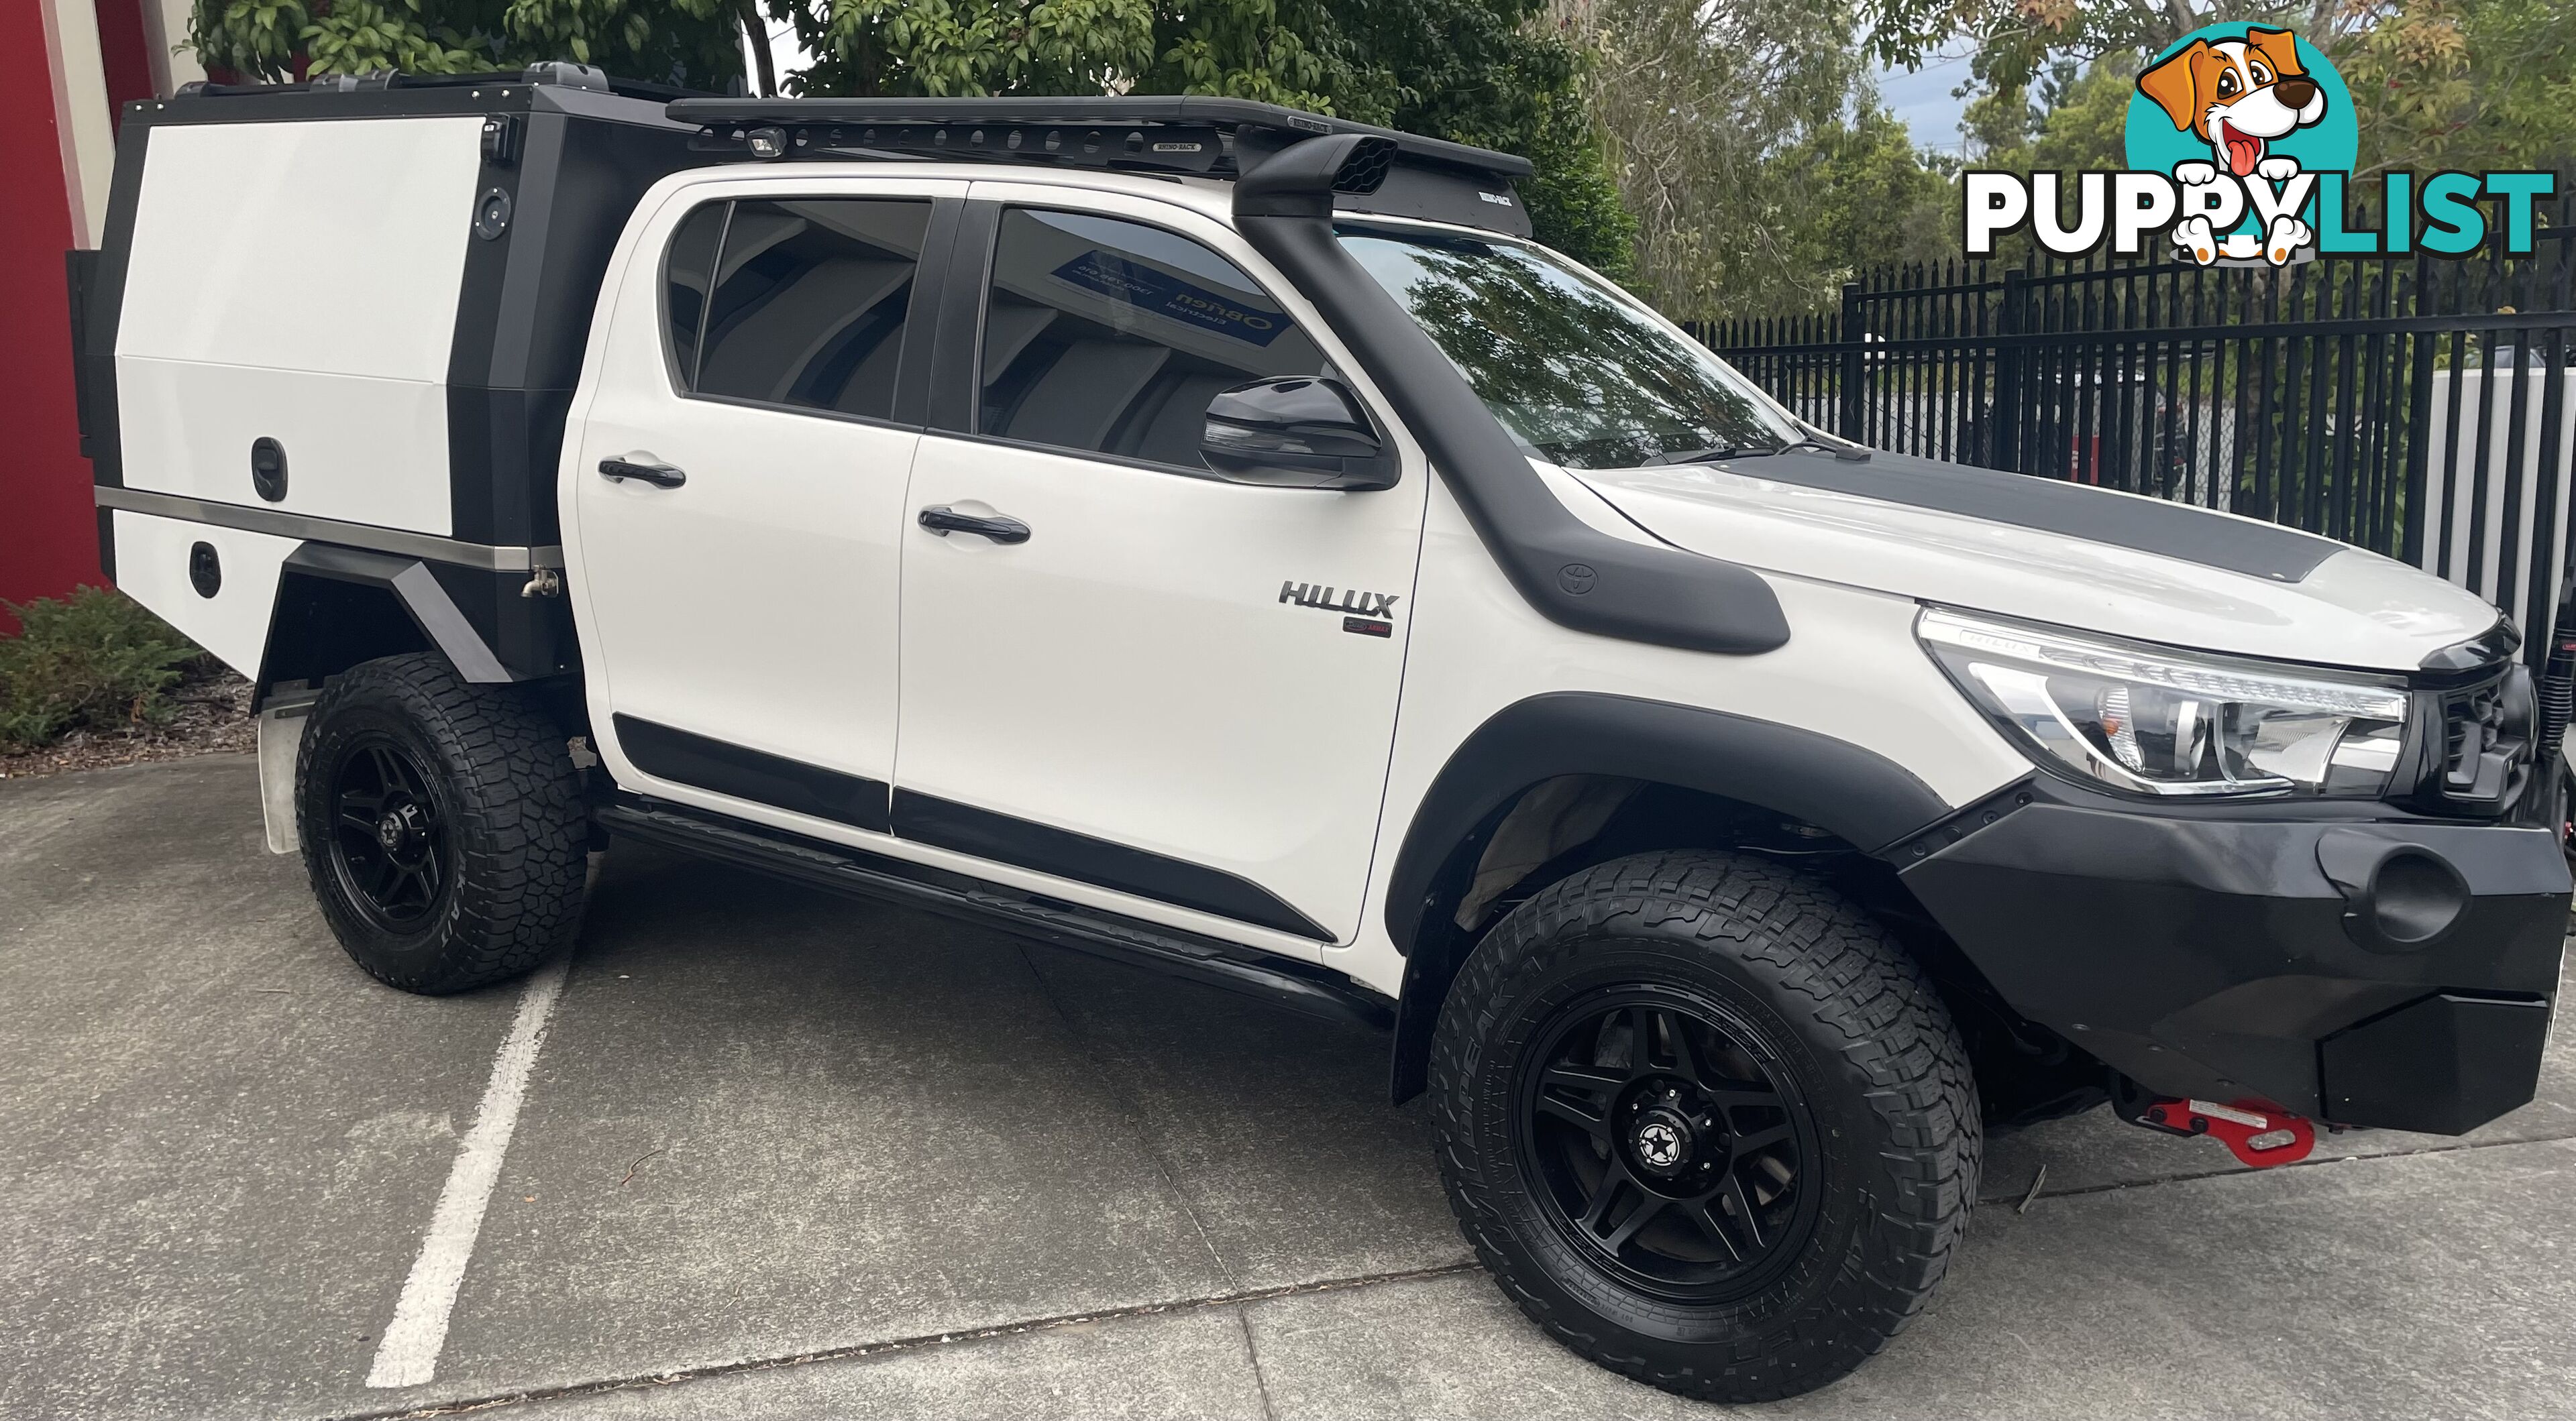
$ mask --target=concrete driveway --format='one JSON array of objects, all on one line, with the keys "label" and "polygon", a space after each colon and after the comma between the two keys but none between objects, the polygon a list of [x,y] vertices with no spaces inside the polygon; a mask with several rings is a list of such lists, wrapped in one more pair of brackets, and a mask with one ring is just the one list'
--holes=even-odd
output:
[{"label": "concrete driveway", "polygon": [[[583,946],[562,978],[433,1001],[378,988],[343,958],[312,908],[298,863],[262,853],[252,763],[223,757],[0,784],[0,1416],[81,1418],[400,1416],[480,1404],[535,1417],[851,1416],[1668,1417],[1708,1411],[1595,1370],[1536,1334],[1472,1265],[1438,1190],[1420,1106],[1385,1107],[1381,1040],[1093,960],[621,844],[605,857]],[[1995,1142],[1970,1239],[1930,1312],[1857,1377],[1769,1412],[1796,1417],[2564,1416],[2576,1403],[2576,1049],[2559,1037],[2540,1101],[2464,1141],[2372,1133],[2331,1140],[2311,1165],[2246,1175],[2214,1143],[2170,1141],[2090,1115]],[[390,1351],[421,1360],[423,1256],[453,1264],[424,1384],[370,1387]],[[491,1182],[480,1224],[456,1240],[458,1177]],[[497,1151],[494,1110],[518,1112]]]}]

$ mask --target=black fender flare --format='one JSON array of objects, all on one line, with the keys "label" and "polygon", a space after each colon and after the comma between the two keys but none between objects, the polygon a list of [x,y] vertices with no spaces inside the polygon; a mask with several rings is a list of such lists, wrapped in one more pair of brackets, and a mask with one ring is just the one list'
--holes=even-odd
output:
[{"label": "black fender flare", "polygon": [[1491,716],[1456,747],[1415,808],[1389,876],[1384,922],[1396,950],[1408,958],[1397,1013],[1392,1084],[1398,1101],[1420,1091],[1430,1036],[1458,954],[1419,950],[1430,929],[1444,875],[1456,872],[1459,855],[1481,842],[1525,791],[1550,778],[1581,774],[1615,776],[1687,788],[1744,803],[1826,830],[1861,851],[1874,853],[1953,813],[1953,807],[1908,769],[1870,749],[1804,728],[1721,711],[1613,694],[1564,692],[1542,694],[1513,703]]},{"label": "black fender flare", "polygon": [[268,643],[264,651],[257,698],[264,702],[271,686],[291,673],[279,664],[279,641],[289,624],[287,613],[300,576],[380,588],[398,603],[427,644],[441,653],[467,682],[497,684],[523,679],[508,667],[426,562],[420,559],[317,542],[305,542],[285,559],[269,624]]}]

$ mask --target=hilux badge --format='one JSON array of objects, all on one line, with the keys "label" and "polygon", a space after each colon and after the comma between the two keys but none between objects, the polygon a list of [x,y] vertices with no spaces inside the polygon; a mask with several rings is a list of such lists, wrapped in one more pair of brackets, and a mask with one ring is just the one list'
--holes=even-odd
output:
[{"label": "hilux badge", "polygon": [[1356,633],[1383,637],[1391,634],[1391,610],[1401,595],[1354,590],[1338,590],[1327,584],[1291,581],[1282,582],[1277,602],[1346,614],[1343,629]]}]

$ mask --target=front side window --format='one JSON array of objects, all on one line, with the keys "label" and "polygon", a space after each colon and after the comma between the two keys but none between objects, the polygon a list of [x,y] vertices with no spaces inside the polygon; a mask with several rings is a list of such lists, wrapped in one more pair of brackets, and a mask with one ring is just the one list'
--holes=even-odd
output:
[{"label": "front side window", "polygon": [[1606,287],[1532,246],[1460,233],[1346,226],[1339,234],[1345,249],[1405,307],[1513,437],[1541,457],[1571,468],[1621,468],[1718,451],[1770,449],[1804,437],[1805,432],[1767,401],[1750,382],[1701,347],[1662,328]]},{"label": "front side window", "polygon": [[1254,281],[1235,264],[1194,240],[1145,224],[1085,214],[1010,208],[1002,217],[982,339],[979,431],[988,435],[1199,470],[1206,406],[1222,390],[1266,376],[1323,374],[1327,366],[1316,346]]},{"label": "front side window", "polygon": [[782,199],[715,204],[691,214],[675,237],[669,264],[668,315],[676,369],[685,387],[701,394],[879,419],[890,418],[914,283],[932,204],[916,200]]}]

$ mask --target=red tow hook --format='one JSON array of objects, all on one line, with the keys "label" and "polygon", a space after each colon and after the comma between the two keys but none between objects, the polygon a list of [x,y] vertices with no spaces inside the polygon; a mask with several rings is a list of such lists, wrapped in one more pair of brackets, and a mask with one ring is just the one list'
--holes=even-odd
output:
[{"label": "red tow hook", "polygon": [[2208,1135],[2222,1141],[2244,1165],[2259,1169],[2294,1163],[2306,1158],[2314,1150],[2315,1128],[2307,1118],[2265,1110],[2251,1102],[2223,1105],[2196,1099],[2161,1098],[2151,1101],[2135,1120],[2142,1125],[2180,1136]]}]

